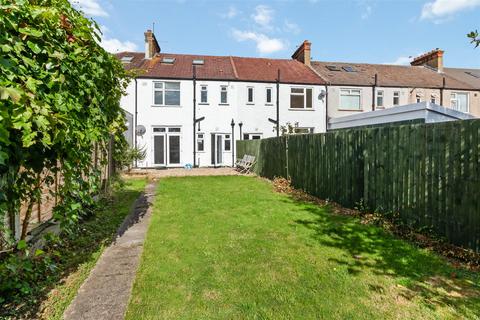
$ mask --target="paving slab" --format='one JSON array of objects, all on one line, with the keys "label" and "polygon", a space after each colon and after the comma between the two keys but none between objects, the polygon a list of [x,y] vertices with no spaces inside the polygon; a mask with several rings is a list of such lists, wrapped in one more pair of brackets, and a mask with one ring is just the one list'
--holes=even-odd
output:
[{"label": "paving slab", "polygon": [[107,319],[111,320],[124,319],[137,269],[143,249],[143,245],[150,219],[156,187],[156,183],[150,183],[146,186],[144,194],[136,200],[130,213],[119,228],[115,242],[105,250],[87,279],[80,288],[75,298],[64,314],[64,320],[98,320]]}]

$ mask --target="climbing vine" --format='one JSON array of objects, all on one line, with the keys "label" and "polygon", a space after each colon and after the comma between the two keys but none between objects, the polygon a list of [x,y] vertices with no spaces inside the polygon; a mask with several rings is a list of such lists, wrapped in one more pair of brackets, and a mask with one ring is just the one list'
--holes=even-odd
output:
[{"label": "climbing vine", "polygon": [[[119,103],[128,78],[121,63],[99,45],[100,33],[98,25],[73,8],[67,0],[0,0],[0,225],[10,217],[11,222],[18,213],[22,203],[26,206],[26,221],[31,214],[33,204],[40,198],[40,186],[53,186],[55,176],[60,175],[63,180],[55,194],[60,200],[54,211],[54,216],[65,230],[71,228],[84,215],[88,214],[93,202],[92,197],[100,188],[100,171],[91,156],[97,148],[100,153],[106,152],[109,138],[122,139],[124,118]],[[0,230],[8,241],[13,241],[7,225]],[[22,225],[21,239],[25,238],[26,226]],[[117,144],[124,147],[124,143]]]}]

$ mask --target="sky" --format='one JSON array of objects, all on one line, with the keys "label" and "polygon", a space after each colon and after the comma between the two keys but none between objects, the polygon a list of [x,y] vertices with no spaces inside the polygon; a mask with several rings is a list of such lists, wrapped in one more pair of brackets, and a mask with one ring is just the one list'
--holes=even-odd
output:
[{"label": "sky", "polygon": [[144,51],[144,31],[153,28],[162,52],[213,55],[226,55],[256,57],[289,58],[298,46],[305,40],[312,41],[312,59],[323,61],[339,61],[373,63],[408,64],[411,58],[436,48],[444,50],[444,65],[448,67],[465,67],[480,68],[480,47],[475,49],[466,36],[469,31],[480,30],[480,0],[326,0],[272,0],[256,1],[252,0],[234,1],[204,0],[70,0],[74,5],[99,24],[103,33],[102,46],[110,52],[129,51]]}]

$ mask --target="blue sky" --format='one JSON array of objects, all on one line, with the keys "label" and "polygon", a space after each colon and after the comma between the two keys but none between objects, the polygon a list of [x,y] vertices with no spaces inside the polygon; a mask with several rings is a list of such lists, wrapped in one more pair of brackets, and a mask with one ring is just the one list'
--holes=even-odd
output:
[{"label": "blue sky", "polygon": [[103,47],[112,52],[127,50],[144,51],[143,32],[155,23],[155,33],[163,52],[284,58],[289,58],[299,43],[308,38],[312,43],[312,56],[314,60],[407,64],[410,56],[415,56],[438,47],[445,50],[445,65],[452,67],[469,67],[480,68],[480,48],[475,49],[466,36],[468,32],[480,28],[480,0],[406,0],[402,1],[340,0],[336,1],[306,0],[248,1],[166,0],[70,0],[103,27]]}]

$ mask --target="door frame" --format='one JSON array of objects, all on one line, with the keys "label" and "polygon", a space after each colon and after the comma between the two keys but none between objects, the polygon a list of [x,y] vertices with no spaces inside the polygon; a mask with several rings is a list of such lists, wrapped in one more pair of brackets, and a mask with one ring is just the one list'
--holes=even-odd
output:
[{"label": "door frame", "polygon": [[[178,125],[177,126],[173,125],[169,126],[159,125],[153,125],[152,128],[152,137],[151,141],[152,141],[151,153],[153,157],[152,162],[152,167],[177,167],[181,166],[182,160],[182,126]],[[156,136],[163,136],[164,140],[164,163],[160,164],[154,163],[155,159],[155,147],[154,138]],[[172,136],[179,136],[179,163],[170,164],[170,144],[169,137]],[[169,132],[169,128],[180,128],[180,132]],[[156,132],[153,130],[158,128],[165,130],[161,132]]]},{"label": "door frame", "polygon": [[224,133],[214,132],[210,134],[211,140],[210,144],[211,148],[210,153],[211,160],[211,164],[215,167],[219,167],[224,165],[223,160],[223,147]]}]

